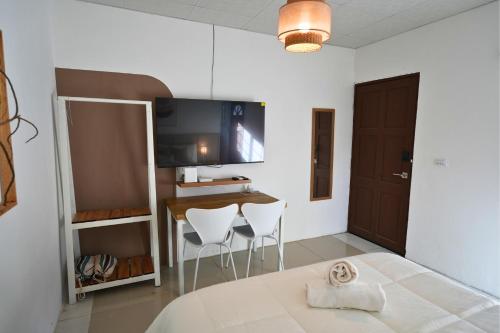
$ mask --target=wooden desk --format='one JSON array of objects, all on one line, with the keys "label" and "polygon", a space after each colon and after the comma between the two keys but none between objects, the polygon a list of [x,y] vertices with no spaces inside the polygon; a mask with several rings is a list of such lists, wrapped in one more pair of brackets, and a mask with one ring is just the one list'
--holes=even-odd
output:
[{"label": "wooden desk", "polygon": [[[238,192],[234,193],[228,193],[212,195],[185,197],[170,198],[165,200],[165,204],[167,209],[168,233],[168,253],[169,267],[173,267],[172,220],[175,221],[177,228],[177,247],[179,292],[184,295],[184,261],[183,252],[184,240],[183,233],[184,235],[183,226],[187,223],[185,214],[188,209],[195,208],[211,209],[224,207],[235,203],[239,205],[240,209],[239,213],[241,216],[241,205],[245,203],[271,203],[279,200],[261,192],[245,193]],[[278,230],[279,232],[278,239],[281,256],[283,259],[283,244],[284,240],[283,235],[284,231],[283,228],[284,216],[282,215],[280,219]],[[278,270],[282,270],[278,262]]]}]

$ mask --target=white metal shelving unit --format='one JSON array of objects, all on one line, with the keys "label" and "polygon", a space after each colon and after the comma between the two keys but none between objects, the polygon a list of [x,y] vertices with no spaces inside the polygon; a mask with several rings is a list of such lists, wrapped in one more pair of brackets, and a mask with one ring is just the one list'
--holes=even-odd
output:
[{"label": "white metal shelving unit", "polygon": [[[69,303],[72,304],[76,302],[76,296],[79,291],[87,292],[148,280],[154,280],[156,286],[160,286],[160,270],[157,213],[153,130],[152,105],[149,101],[92,98],[58,96],[58,110],[56,120],[56,129],[58,136],[59,163],[61,171],[65,234]],[[145,109],[147,133],[147,150],[149,197],[149,213],[138,216],[98,219],[78,223],[74,223],[74,219],[77,212],[74,197],[74,191],[67,116],[67,102],[105,103],[114,104],[124,104],[143,105]],[[139,222],[149,222],[150,228],[151,255],[154,269],[152,273],[85,286],[81,289],[75,287],[75,274],[74,265],[75,255],[79,255],[79,249],[75,248],[75,237],[80,229],[99,227]]]}]

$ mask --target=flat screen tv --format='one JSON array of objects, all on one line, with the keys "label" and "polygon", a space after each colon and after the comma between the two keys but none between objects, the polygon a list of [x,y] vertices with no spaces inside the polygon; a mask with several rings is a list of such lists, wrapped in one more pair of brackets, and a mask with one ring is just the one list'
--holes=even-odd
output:
[{"label": "flat screen tv", "polygon": [[264,143],[265,103],[253,102],[189,99],[171,98],[156,98],[156,132],[157,156],[156,160],[159,167],[172,167],[252,163],[264,161]]}]

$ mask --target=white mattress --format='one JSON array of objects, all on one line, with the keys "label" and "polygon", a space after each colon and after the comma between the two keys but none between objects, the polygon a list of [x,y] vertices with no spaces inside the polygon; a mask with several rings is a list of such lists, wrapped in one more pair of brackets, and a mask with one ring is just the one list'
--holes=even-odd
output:
[{"label": "white mattress", "polygon": [[381,283],[388,298],[385,308],[381,313],[353,310],[315,309],[308,306],[306,302],[305,281],[324,276],[330,262],[324,262],[307,266],[216,285],[189,293],[173,301],[161,312],[149,328],[147,333],[220,332],[276,332],[280,333],[291,332],[442,332],[499,332],[500,306],[498,302],[490,298],[396,255],[384,253],[370,253],[349,258],[359,269],[361,281],[369,283]]}]

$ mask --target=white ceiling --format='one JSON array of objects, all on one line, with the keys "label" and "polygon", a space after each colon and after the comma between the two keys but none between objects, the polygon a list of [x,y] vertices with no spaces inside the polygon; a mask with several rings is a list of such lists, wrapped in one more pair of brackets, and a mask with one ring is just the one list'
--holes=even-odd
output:
[{"label": "white ceiling", "polygon": [[[390,37],[494,1],[496,0],[328,0],[333,10],[333,19],[332,38],[328,43],[333,45],[356,48]],[[275,35],[277,30],[278,10],[287,0],[81,0],[96,3],[177,18]]]}]

